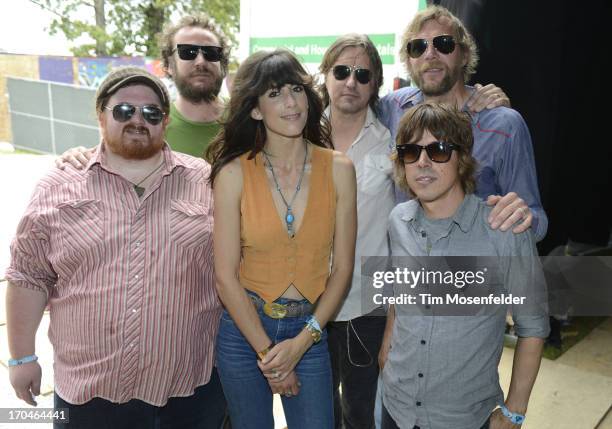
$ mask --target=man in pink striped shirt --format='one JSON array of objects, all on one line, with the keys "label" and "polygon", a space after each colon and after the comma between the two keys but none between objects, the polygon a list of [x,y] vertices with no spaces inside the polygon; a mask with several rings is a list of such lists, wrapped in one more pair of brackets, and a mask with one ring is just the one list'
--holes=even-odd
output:
[{"label": "man in pink striped shirt", "polygon": [[6,298],[10,357],[9,377],[18,397],[35,406],[34,395],[39,394],[41,373],[35,354],[35,334],[46,305],[50,307],[49,337],[54,348],[55,407],[68,409],[70,428],[220,428],[226,404],[213,363],[214,344],[222,309],[215,290],[212,256],[212,192],[206,181],[210,167],[204,160],[172,152],[162,138],[168,123],[169,95],[162,82],[142,69],[129,67],[112,71],[98,89],[95,103],[103,140],[85,169],[54,169],[38,183],[11,247],[12,260],[6,276],[10,280]]}]

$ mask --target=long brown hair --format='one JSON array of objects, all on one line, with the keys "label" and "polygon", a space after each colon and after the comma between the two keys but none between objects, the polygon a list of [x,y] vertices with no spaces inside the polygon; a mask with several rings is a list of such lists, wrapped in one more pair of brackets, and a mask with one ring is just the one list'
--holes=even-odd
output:
[{"label": "long brown hair", "polygon": [[238,69],[232,86],[228,111],[222,128],[206,151],[206,158],[213,164],[209,182],[214,186],[214,179],[223,167],[234,159],[248,152],[250,160],[263,149],[266,139],[266,130],[262,121],[257,121],[251,117],[251,111],[257,106],[258,98],[271,88],[280,88],[287,84],[302,85],[308,100],[308,117],[302,136],[313,144],[323,147],[332,147],[328,122],[322,115],[323,111],[322,101],[313,86],[313,78],[305,70],[293,53],[284,49],[278,49],[270,52],[262,51],[254,53],[245,60]]}]

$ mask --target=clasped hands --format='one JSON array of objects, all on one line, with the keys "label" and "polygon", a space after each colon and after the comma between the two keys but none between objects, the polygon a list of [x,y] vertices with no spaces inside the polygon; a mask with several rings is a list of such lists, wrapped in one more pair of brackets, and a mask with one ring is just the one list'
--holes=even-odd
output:
[{"label": "clasped hands", "polygon": [[296,396],[299,392],[301,384],[294,369],[306,350],[299,344],[298,337],[282,341],[269,350],[262,360],[257,362],[260,369],[268,381],[273,394],[278,393],[286,397]]}]

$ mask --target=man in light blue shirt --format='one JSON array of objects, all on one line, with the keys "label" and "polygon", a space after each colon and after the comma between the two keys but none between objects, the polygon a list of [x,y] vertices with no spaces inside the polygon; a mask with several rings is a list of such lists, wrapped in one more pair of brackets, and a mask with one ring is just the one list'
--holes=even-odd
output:
[{"label": "man in light blue shirt", "polygon": [[[507,305],[482,308],[474,315],[466,315],[466,306],[457,304],[442,306],[426,304],[418,308],[398,300],[390,308],[379,360],[383,369],[383,429],[511,429],[524,422],[529,399],[539,368],[544,341],[549,332],[542,272],[532,230],[517,233],[492,229],[487,222],[492,209],[472,193],[477,185],[474,178],[475,162],[471,154],[473,141],[469,117],[452,106],[424,103],[408,111],[400,123],[394,163],[395,179],[400,188],[416,197],[395,207],[389,217],[389,234],[394,265],[399,267],[401,257],[412,257],[428,273],[439,266],[440,257],[478,257],[488,261],[483,272],[496,275],[487,284],[503,293],[497,297],[513,297],[511,309],[518,337],[509,392],[504,400],[497,370],[502,353]],[[455,282],[449,286],[451,296],[476,297],[482,286],[463,289],[464,285]],[[394,299],[405,297],[411,289],[396,281],[394,287]],[[486,288],[481,297],[490,296]],[[435,284],[429,291],[443,287]]]},{"label": "man in light blue shirt", "polygon": [[[438,6],[432,6],[418,13],[409,25],[403,37],[401,56],[417,89],[410,87],[398,90],[382,98],[379,103],[379,118],[395,139],[400,119],[408,109],[423,102],[432,102],[453,105],[460,109],[467,111],[473,99],[474,88],[464,85],[475,71],[478,61],[478,57],[474,41],[461,22],[447,10]],[[513,213],[503,223],[493,222],[491,226],[505,231],[517,222],[522,221],[514,228],[514,232],[523,232],[530,224],[538,241],[546,235],[548,221],[540,200],[532,143],[528,128],[520,114],[511,108],[497,107],[472,114],[471,120],[474,139],[473,155],[478,162],[476,196],[487,198],[490,205],[496,204],[492,217],[501,212]]]}]

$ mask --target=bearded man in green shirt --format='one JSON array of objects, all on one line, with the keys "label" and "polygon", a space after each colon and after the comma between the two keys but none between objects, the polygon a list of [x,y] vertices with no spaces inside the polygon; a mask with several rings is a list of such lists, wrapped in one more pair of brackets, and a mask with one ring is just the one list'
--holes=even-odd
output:
[{"label": "bearded man in green shirt", "polygon": [[[202,158],[209,144],[220,129],[219,120],[223,114],[224,104],[218,96],[228,69],[229,57],[228,39],[220,28],[205,14],[185,16],[176,23],[165,28],[161,38],[161,54],[164,72],[176,84],[177,96],[170,108],[170,121],[166,129],[165,138],[172,150]],[[56,162],[57,167],[61,169],[68,163],[79,169],[86,165],[92,154],[92,149],[77,147],[67,150]]]}]

